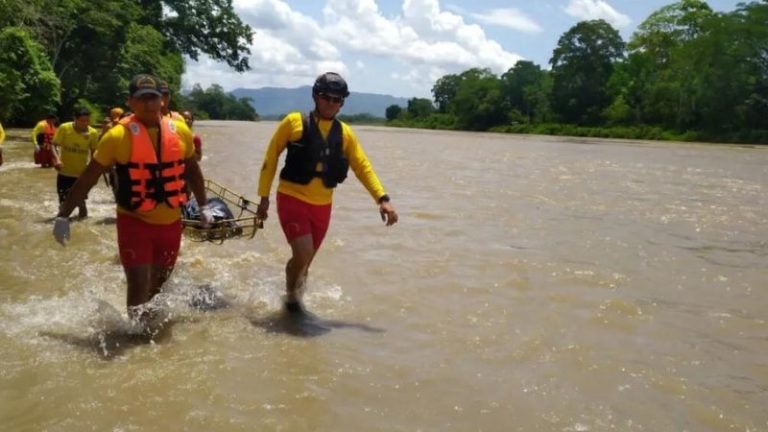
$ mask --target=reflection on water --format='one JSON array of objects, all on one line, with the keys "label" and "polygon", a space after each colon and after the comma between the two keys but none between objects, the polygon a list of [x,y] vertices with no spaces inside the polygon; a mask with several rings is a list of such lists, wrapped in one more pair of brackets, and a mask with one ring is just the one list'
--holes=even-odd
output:
[{"label": "reflection on water", "polygon": [[[767,293],[768,267],[768,153],[765,148],[443,132],[359,126],[355,129],[402,217],[396,227],[384,228],[372,200],[353,178],[337,189],[331,228],[310,272],[305,315],[287,314],[280,306],[288,251],[274,211],[253,240],[232,240],[220,245],[184,241],[176,271],[151,306],[160,313],[150,332],[129,321],[125,313],[125,281],[117,256],[112,194],[102,182],[89,195],[90,218],[72,224],[72,240],[65,249],[51,239],[51,218],[56,213],[55,172],[34,167],[25,134],[11,132],[0,173],[0,430],[165,430],[218,431],[246,430],[623,431],[768,431]],[[205,151],[204,174],[254,199],[262,153],[277,123],[198,122]]]}]

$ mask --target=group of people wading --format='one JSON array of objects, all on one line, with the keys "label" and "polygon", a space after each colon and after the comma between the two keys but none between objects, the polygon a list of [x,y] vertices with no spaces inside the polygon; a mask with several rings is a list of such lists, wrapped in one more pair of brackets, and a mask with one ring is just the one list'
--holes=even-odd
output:
[{"label": "group of people wading", "polygon": [[[198,164],[200,146],[190,129],[193,119],[190,112],[184,116],[168,111],[170,94],[166,83],[155,76],[143,73],[130,81],[127,104],[132,113],[116,112],[97,143],[87,131],[87,143],[79,147],[78,155],[91,153],[91,158],[76,175],[64,167],[68,163],[63,151],[61,157],[54,150],[48,163],[60,169],[60,176],[72,178],[56,182],[62,202],[54,224],[53,235],[64,246],[70,238],[70,215],[77,206],[80,216],[86,216],[85,200],[90,190],[104,174],[111,174],[117,205],[117,234],[119,254],[127,281],[127,306],[129,317],[145,324],[151,322],[152,312],[146,305],[159,292],[171,273],[177,260],[182,234],[181,209],[193,193],[200,210],[201,226],[206,227],[214,221],[207,199],[202,172]],[[352,129],[336,117],[349,94],[347,82],[337,73],[330,72],[319,75],[312,88],[314,110],[307,114],[296,112],[287,115],[279,124],[267,148],[259,177],[257,215],[262,221],[268,218],[271,190],[280,154],[287,149],[285,164],[280,173],[276,196],[278,218],[292,254],[286,265],[286,285],[285,308],[290,313],[303,313],[302,297],[305,290],[309,268],[326,234],[330,221],[333,191],[345,179],[350,168],[372,197],[385,224],[389,227],[397,222],[398,215]],[[43,135],[40,151],[44,150],[46,141],[56,147],[58,130],[43,124],[47,119],[38,126]],[[87,122],[79,117],[86,112],[77,112],[71,128],[84,137]]]}]

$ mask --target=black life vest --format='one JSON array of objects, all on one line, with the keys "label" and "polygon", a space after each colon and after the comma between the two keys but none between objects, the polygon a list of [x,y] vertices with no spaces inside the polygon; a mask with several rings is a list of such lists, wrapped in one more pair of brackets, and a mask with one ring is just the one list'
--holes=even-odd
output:
[{"label": "black life vest", "polygon": [[[288,143],[285,165],[279,174],[281,179],[300,184],[308,184],[313,178],[318,177],[322,178],[323,184],[329,188],[334,188],[346,179],[349,166],[348,161],[343,152],[343,136],[341,123],[334,118],[330,130],[326,139],[323,138],[312,113],[307,116],[302,116],[303,133],[299,140]],[[322,163],[322,171],[317,171],[317,164]]]}]

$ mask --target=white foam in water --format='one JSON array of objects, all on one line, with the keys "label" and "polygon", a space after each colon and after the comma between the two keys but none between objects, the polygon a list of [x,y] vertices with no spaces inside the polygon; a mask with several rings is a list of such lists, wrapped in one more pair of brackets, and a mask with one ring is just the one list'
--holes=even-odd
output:
[{"label": "white foam in water", "polygon": [[29,161],[13,161],[11,162],[5,161],[1,167],[0,165],[0,172],[5,171],[10,171],[14,170],[23,169],[37,168],[39,167],[33,163],[35,162]]},{"label": "white foam in water", "polygon": [[94,326],[89,320],[105,309],[103,300],[89,299],[85,292],[73,292],[60,297],[45,298],[38,296],[29,297],[25,302],[5,304],[0,309],[2,316],[0,320],[0,328],[6,333],[17,338],[32,340],[40,333],[53,331],[62,332],[87,333]]},{"label": "white foam in water", "polygon": [[58,203],[51,200],[47,200],[39,201],[26,199],[20,200],[13,200],[4,198],[0,198],[0,207],[5,207],[11,209],[16,210],[20,213],[34,217],[42,217],[55,215],[55,209],[58,208]]},{"label": "white foam in water", "polygon": [[[90,284],[73,289],[60,296],[31,296],[17,302],[0,305],[0,332],[5,333],[18,343],[42,348],[40,356],[49,358],[68,357],[84,348],[97,350],[104,358],[119,356],[124,352],[124,342],[133,335],[145,335],[147,330],[128,318],[124,303],[125,287],[123,278],[118,276],[122,271],[118,265],[114,266],[115,275],[105,279],[99,268],[105,264],[92,263],[83,267],[85,281],[100,280],[99,286]],[[165,285],[162,292],[146,306],[157,315],[151,326],[171,322],[182,323],[185,317],[195,316],[203,319],[201,325],[210,325],[216,318],[219,308],[226,313],[247,317],[281,309],[284,293],[284,277],[283,265],[258,254],[250,253],[202,259],[191,255],[179,261],[171,278]],[[328,313],[346,299],[340,286],[313,277],[306,298],[311,307]],[[75,252],[74,260],[84,259]],[[197,254],[204,255],[205,250],[196,250]]]}]

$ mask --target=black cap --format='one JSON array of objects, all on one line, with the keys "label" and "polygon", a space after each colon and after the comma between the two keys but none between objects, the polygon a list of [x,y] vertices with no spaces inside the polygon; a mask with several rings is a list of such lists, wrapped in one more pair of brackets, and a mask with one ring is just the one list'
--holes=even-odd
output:
[{"label": "black cap", "polygon": [[145,74],[139,74],[132,79],[129,85],[129,95],[134,98],[139,97],[145,94],[153,94],[159,96],[161,95],[159,84],[159,79],[151,75]]},{"label": "black cap", "polygon": [[166,94],[170,94],[170,88],[168,82],[164,80],[160,79],[158,85],[160,92],[165,95]]}]

